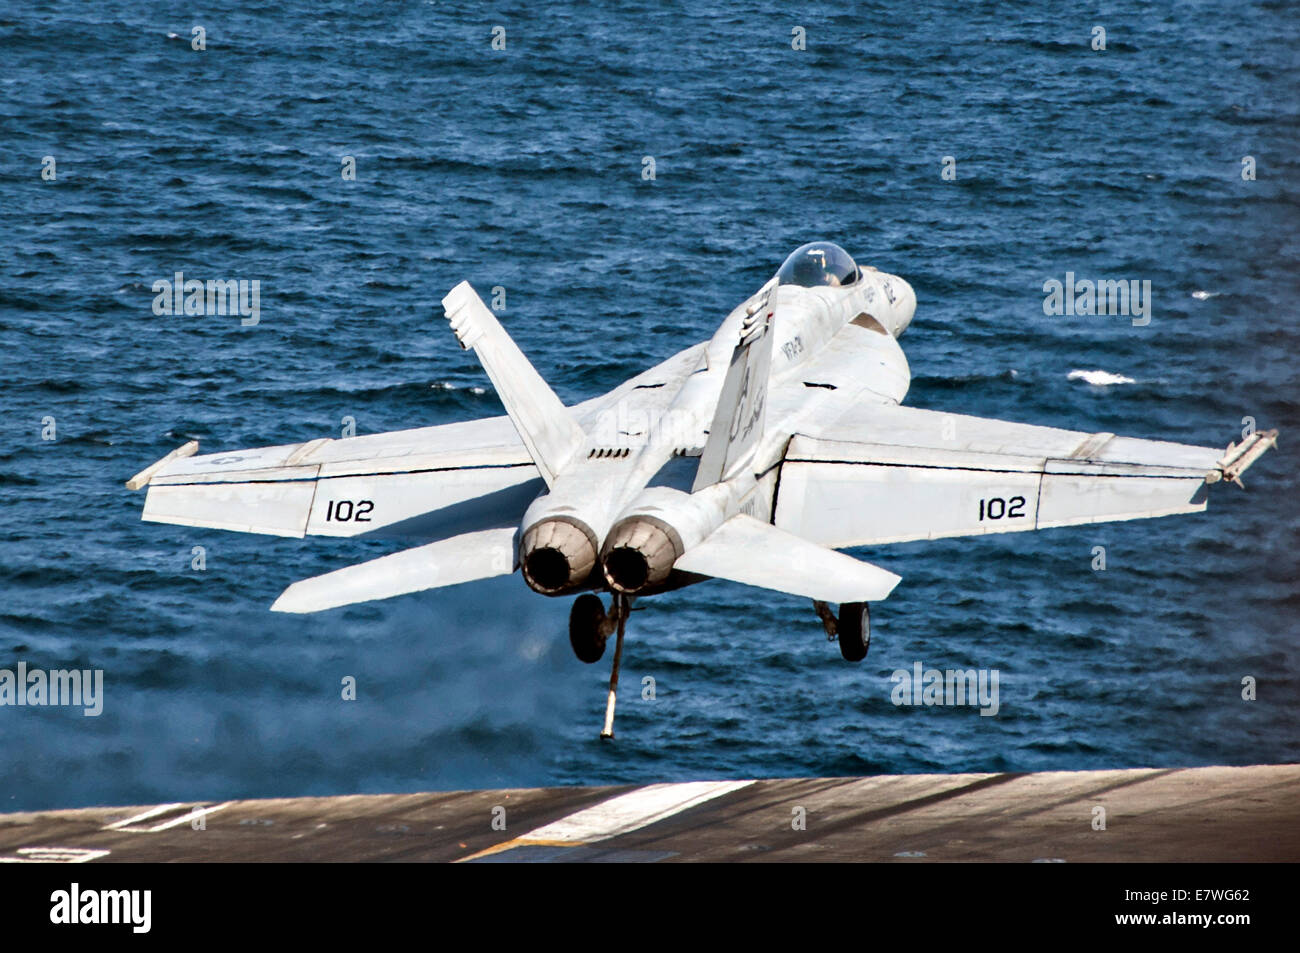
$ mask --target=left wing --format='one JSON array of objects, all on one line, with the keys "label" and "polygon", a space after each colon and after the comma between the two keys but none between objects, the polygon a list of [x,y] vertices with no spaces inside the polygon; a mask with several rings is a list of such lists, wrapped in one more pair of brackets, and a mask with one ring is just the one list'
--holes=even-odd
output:
[{"label": "left wing", "polygon": [[[193,440],[128,480],[128,489],[148,488],[143,520],[280,536],[396,536],[431,539],[517,525],[528,505],[546,486],[532,455],[508,415],[386,433],[199,455]],[[602,396],[562,409],[568,429],[589,430],[619,442],[632,422],[651,420],[700,361],[705,345],[699,344],[684,350]]]},{"label": "left wing", "polygon": [[537,470],[507,417],[495,418],[372,435],[167,459],[136,476],[127,486],[148,486],[143,520],[283,536],[418,536],[430,538],[513,524],[543,485]]},{"label": "left wing", "polygon": [[781,466],[773,523],[806,539],[835,548],[957,536],[1019,531],[1194,512],[1205,510],[1207,485],[1226,478],[1238,482],[1241,472],[1276,442],[1276,431],[1258,432],[1228,450],[1035,426],[886,404],[856,407],[851,422],[838,422],[814,434],[799,433],[791,439]]}]

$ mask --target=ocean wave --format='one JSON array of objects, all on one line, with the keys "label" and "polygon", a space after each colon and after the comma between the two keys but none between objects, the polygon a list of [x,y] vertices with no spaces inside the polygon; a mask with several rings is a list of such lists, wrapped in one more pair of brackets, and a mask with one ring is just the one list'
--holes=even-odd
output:
[{"label": "ocean wave", "polygon": [[1095,370],[1088,370],[1074,369],[1067,374],[1067,380],[1080,380],[1092,386],[1101,387],[1123,384],[1137,383],[1135,379],[1122,374],[1118,374],[1099,369]]}]

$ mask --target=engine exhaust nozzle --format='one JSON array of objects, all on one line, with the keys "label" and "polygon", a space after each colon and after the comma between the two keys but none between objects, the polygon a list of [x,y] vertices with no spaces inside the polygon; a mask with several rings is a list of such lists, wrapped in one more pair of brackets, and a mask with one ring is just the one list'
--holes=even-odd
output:
[{"label": "engine exhaust nozzle", "polygon": [[613,590],[626,594],[633,594],[661,584],[667,580],[674,564],[683,552],[680,536],[670,525],[654,517],[641,515],[629,517],[616,524],[608,535],[602,555],[602,566],[605,578]]},{"label": "engine exhaust nozzle", "polygon": [[543,595],[557,595],[580,587],[591,574],[597,563],[597,540],[590,528],[578,520],[566,517],[549,517],[536,523],[524,532],[520,547],[522,575],[530,588]]}]

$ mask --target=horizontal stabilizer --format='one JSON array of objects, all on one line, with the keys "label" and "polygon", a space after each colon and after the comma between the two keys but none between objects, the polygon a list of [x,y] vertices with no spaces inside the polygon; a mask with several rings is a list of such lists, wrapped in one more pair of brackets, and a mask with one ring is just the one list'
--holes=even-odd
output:
[{"label": "horizontal stabilizer", "polygon": [[753,586],[835,603],[880,601],[887,597],[900,580],[899,576],[882,568],[823,547],[747,515],[739,514],[729,519],[702,542],[689,550],[674,563],[674,569],[725,579]]},{"label": "horizontal stabilizer", "polygon": [[462,347],[473,350],[483,366],[519,435],[547,485],[552,487],[557,476],[586,439],[584,433],[549,386],[521,351],[467,281],[461,281],[442,301],[446,316]]},{"label": "horizontal stabilizer", "polygon": [[508,574],[515,568],[515,528],[499,528],[465,534],[396,553],[297,582],[288,587],[270,608],[274,611],[300,613],[316,612],[351,604],[386,598]]}]

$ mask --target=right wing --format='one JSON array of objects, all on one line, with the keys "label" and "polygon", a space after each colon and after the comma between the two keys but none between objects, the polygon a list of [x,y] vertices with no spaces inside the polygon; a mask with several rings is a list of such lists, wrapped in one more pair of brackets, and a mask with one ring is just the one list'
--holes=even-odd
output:
[{"label": "right wing", "polygon": [[885,404],[856,407],[849,416],[812,435],[800,433],[792,437],[782,462],[773,523],[804,538],[834,548],[1016,531],[1195,512],[1205,509],[1207,483],[1234,479],[1276,440],[1276,431],[1258,432],[1228,450],[1028,425]]}]

